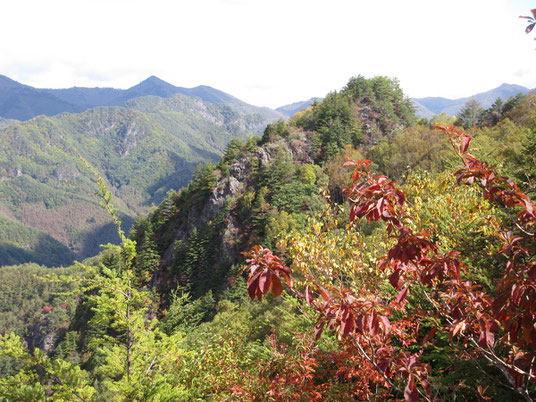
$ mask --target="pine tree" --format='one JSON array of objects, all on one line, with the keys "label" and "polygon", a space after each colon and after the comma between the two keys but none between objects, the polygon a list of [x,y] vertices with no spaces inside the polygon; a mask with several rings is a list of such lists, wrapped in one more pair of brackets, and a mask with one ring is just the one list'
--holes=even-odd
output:
[{"label": "pine tree", "polygon": [[466,103],[457,116],[461,123],[465,128],[474,128],[481,123],[484,116],[485,112],[480,103],[473,97]]}]

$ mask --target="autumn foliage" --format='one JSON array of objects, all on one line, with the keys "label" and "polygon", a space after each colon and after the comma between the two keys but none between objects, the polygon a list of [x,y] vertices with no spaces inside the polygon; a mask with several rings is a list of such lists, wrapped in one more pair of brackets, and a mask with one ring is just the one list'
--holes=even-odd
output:
[{"label": "autumn foliage", "polygon": [[532,16],[520,16],[519,18],[527,19],[528,25],[525,30],[526,34],[528,34],[532,31],[536,24],[536,9],[531,9]]},{"label": "autumn foliage", "polygon": [[[481,359],[496,370],[506,386],[524,400],[532,400],[531,388],[536,381],[536,292],[535,232],[536,216],[533,202],[511,179],[501,176],[495,167],[477,159],[469,150],[471,138],[456,127],[436,127],[447,135],[462,164],[455,174],[459,184],[480,185],[484,200],[498,205],[510,214],[507,226],[496,234],[501,243],[499,254],[504,255],[506,262],[495,290],[491,291],[475,282],[460,253],[455,250],[441,251],[429,232],[411,230],[413,217],[408,213],[404,192],[385,176],[371,174],[369,160],[349,160],[343,165],[353,167],[352,184],[343,190],[351,205],[350,221],[366,218],[370,222],[382,221],[393,244],[377,265],[395,291],[388,297],[374,289],[364,287],[357,292],[346,285],[344,278],[334,276],[330,284],[319,280],[311,270],[299,272],[301,287],[294,286],[290,278],[291,270],[269,251],[258,246],[246,254],[249,268],[248,291],[251,298],[259,298],[271,291],[275,297],[280,295],[282,287],[280,278],[284,278],[292,292],[302,298],[317,311],[318,320],[314,337],[318,339],[326,327],[338,336],[341,349],[356,357],[356,368],[362,381],[368,385],[365,397],[381,391],[409,401],[436,399],[429,378],[432,368],[421,360],[425,347],[436,342],[439,334],[448,334],[453,353],[457,353],[460,360]],[[408,302],[411,294],[418,295],[422,301],[420,305]],[[479,387],[479,398],[486,398],[485,389]]]}]

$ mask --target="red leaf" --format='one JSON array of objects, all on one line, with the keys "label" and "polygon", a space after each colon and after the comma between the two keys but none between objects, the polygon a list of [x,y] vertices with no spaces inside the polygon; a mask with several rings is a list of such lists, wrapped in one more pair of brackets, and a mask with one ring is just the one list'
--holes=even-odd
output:
[{"label": "red leaf", "polygon": [[344,312],[343,315],[341,322],[341,329],[343,333],[343,335],[347,335],[350,333],[354,326],[354,318],[351,312]]},{"label": "red leaf", "polygon": [[429,396],[431,395],[431,386],[427,376],[424,376],[426,377],[420,379],[422,385],[426,394]]},{"label": "red leaf", "polygon": [[458,334],[459,333],[463,333],[464,329],[465,329],[466,325],[465,321],[461,320],[455,320],[451,326],[451,328],[449,332],[449,337],[451,342],[452,342],[452,338]]},{"label": "red leaf", "polygon": [[324,327],[324,322],[322,322],[316,326],[315,329],[315,340],[318,340],[320,337],[323,331]]},{"label": "red leaf", "polygon": [[278,297],[282,293],[283,287],[279,278],[275,275],[272,276],[271,290],[274,297]]},{"label": "red leaf", "polygon": [[404,396],[406,400],[407,401],[412,402],[416,402],[419,400],[419,396],[417,388],[414,379],[412,375],[410,375],[408,383],[404,391]]},{"label": "red leaf", "polygon": [[434,336],[437,331],[437,327],[433,327],[425,336],[422,341],[422,344],[425,345],[430,339],[434,337]]},{"label": "red leaf", "polygon": [[395,300],[397,303],[401,303],[406,297],[408,293],[409,288],[407,286],[401,290],[398,294]]},{"label": "red leaf", "polygon": [[259,281],[259,277],[257,276],[254,280],[249,282],[247,287],[250,298],[253,300],[255,297],[258,286]]},{"label": "red leaf", "polygon": [[254,264],[253,264],[249,267],[250,269],[251,276],[252,274],[253,276],[258,268],[258,265]]},{"label": "red leaf", "polygon": [[492,347],[494,343],[494,334],[486,329],[482,329],[484,330],[481,330],[479,338],[478,343],[481,347]]},{"label": "red leaf", "polygon": [[468,149],[469,144],[471,140],[471,137],[464,135],[462,138],[462,153],[466,153]]},{"label": "red leaf", "polygon": [[385,316],[379,316],[380,321],[382,324],[383,325],[385,334],[388,334],[390,330],[391,326],[391,325],[388,318]]},{"label": "red leaf", "polygon": [[358,169],[355,169],[352,176],[352,179],[354,183],[359,179],[359,173]]},{"label": "red leaf", "polygon": [[289,275],[285,272],[282,272],[283,275],[288,286],[291,288],[293,287],[292,280]]},{"label": "red leaf", "polygon": [[481,347],[492,347],[494,343],[494,335],[491,331],[491,322],[489,321],[485,321],[484,324],[484,328],[482,329],[481,330],[478,342]]},{"label": "red leaf", "polygon": [[523,199],[523,201],[525,205],[526,210],[531,214],[533,214],[534,211],[532,203],[530,200],[531,199]]},{"label": "red leaf", "polygon": [[320,286],[319,290],[322,297],[326,302],[329,300],[329,295],[326,290],[321,287]]},{"label": "red leaf", "polygon": [[369,333],[373,336],[374,336],[378,333],[379,329],[379,321],[375,313],[374,315],[373,313],[372,317],[369,322]]},{"label": "red leaf", "polygon": [[526,31],[525,29],[526,34],[529,34],[533,29],[536,24],[536,23],[533,23],[526,27]]},{"label": "red leaf", "polygon": [[395,288],[398,288],[400,275],[400,272],[401,271],[397,270],[393,272],[389,277],[390,284]]},{"label": "red leaf", "polygon": [[484,394],[487,388],[488,388],[487,386],[483,388],[480,384],[477,388],[479,396],[482,400],[489,400],[492,398]]},{"label": "red leaf", "polygon": [[353,205],[355,206],[352,206],[350,214],[349,221],[352,222],[356,219],[355,218],[357,210],[357,205]]},{"label": "red leaf", "polygon": [[313,296],[312,292],[309,287],[310,286],[306,286],[305,291],[305,299],[307,303],[308,304],[310,305],[311,304],[313,300]]},{"label": "red leaf", "polygon": [[270,280],[271,275],[270,271],[266,268],[261,274],[259,278],[259,287],[262,293],[266,294],[270,288],[271,280]]}]

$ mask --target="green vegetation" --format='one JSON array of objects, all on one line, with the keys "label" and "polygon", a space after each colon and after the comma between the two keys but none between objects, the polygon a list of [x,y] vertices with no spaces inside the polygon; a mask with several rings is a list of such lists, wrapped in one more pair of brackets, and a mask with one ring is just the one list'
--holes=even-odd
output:
[{"label": "green vegetation", "polygon": [[[503,205],[483,199],[479,188],[459,185],[452,173],[460,163],[448,139],[429,126],[454,120],[446,114],[418,122],[396,79],[355,77],[343,88],[286,121],[269,124],[261,138],[247,138],[235,111],[183,101],[180,96],[132,100],[127,109],[96,109],[67,124],[47,117],[27,123],[64,133],[79,125],[91,128],[93,134],[76,137],[85,150],[81,154],[106,178],[99,180],[99,193],[108,212],[108,228],[118,236],[119,246],[108,245],[101,254],[71,268],[58,269],[27,265],[0,269],[0,300],[3,306],[0,343],[0,399],[44,399],[43,395],[68,400],[338,400],[402,398],[408,380],[400,370],[393,387],[384,387],[379,372],[352,347],[352,343],[336,325],[318,332],[316,308],[309,299],[322,300],[322,290],[308,291],[320,283],[327,291],[343,285],[347,295],[371,295],[370,302],[386,301],[394,310],[391,322],[404,322],[394,300],[400,294],[378,263],[396,243],[386,221],[349,223],[350,207],[341,190],[352,182],[352,170],[342,167],[347,158],[372,160],[372,169],[396,181],[406,197],[404,224],[407,230],[424,231],[440,253],[459,250],[469,273],[462,274],[491,294],[499,292],[498,279],[504,274],[505,258],[498,253],[502,241],[495,235],[511,225],[516,216]],[[420,363],[426,368],[433,395],[446,400],[475,399],[480,395],[497,400],[515,400],[517,392],[504,385],[499,371],[483,359],[469,352],[460,338],[438,327],[442,317],[430,314],[420,328],[409,321],[395,328],[398,333],[414,330],[408,339],[391,338],[395,352],[406,346],[412,352],[422,351]],[[69,147],[78,150],[76,140],[51,146],[52,136],[36,137],[35,141],[21,144],[4,168],[10,178],[0,183],[0,189],[24,206],[27,199],[38,200],[42,211],[69,211],[69,191],[77,191],[79,201],[98,207],[98,200],[90,200],[94,184],[82,162],[71,156],[59,166],[50,161]],[[479,127],[470,128],[472,152],[496,166],[500,174],[517,177],[523,190],[533,191],[536,114],[534,95],[492,105]],[[294,291],[283,291],[283,297],[250,301],[256,290],[245,282],[243,253],[256,245],[270,248],[294,273]],[[179,166],[179,154],[165,149],[163,131],[176,134],[168,143],[179,147],[186,143],[173,123],[181,113],[188,115],[182,122],[193,131],[208,129],[207,122],[187,113],[198,107],[220,119],[222,137],[198,136],[189,144],[182,163],[190,159],[191,182],[178,191],[168,190],[164,165]],[[433,302],[426,298],[426,286],[414,287],[404,303],[409,313],[432,311]],[[136,220],[127,238],[116,225],[143,210],[143,196],[161,202]],[[0,227],[7,233],[30,212],[5,205],[1,209],[8,218]],[[217,163],[197,164],[198,148],[224,156]],[[7,139],[27,135],[23,125],[14,125],[1,133]],[[112,123],[123,134],[112,137],[103,134]],[[273,277],[257,285],[279,289]],[[34,233],[19,232],[19,245]],[[157,173],[162,175],[159,186],[149,185]],[[527,394],[535,395],[534,383],[527,383]],[[47,169],[65,179],[47,178]],[[53,274],[54,281],[39,281],[47,273]],[[423,340],[428,334],[435,339],[433,346]],[[53,185],[64,192],[46,192]],[[87,225],[106,221],[98,217]],[[32,353],[35,345],[46,351]],[[98,129],[93,114],[100,116]],[[24,180],[23,188],[13,185]],[[532,247],[527,261],[532,263]]]},{"label": "green vegetation", "polygon": [[[242,115],[229,106],[204,103],[198,99],[178,94],[167,98],[151,97],[137,98],[128,102],[125,108],[115,107],[91,109],[81,114],[64,114],[54,117],[38,117],[28,122],[13,124],[0,132],[0,185],[2,225],[0,231],[4,242],[0,264],[4,265],[31,261],[52,266],[72,263],[74,258],[81,259],[95,255],[103,242],[118,242],[117,237],[108,217],[100,208],[95,198],[91,177],[78,159],[79,154],[104,175],[111,190],[118,199],[117,206],[127,229],[139,214],[147,212],[151,204],[159,204],[170,189],[177,189],[186,185],[199,164],[218,160],[231,138],[246,138],[261,129],[263,120],[257,115]],[[44,246],[52,245],[55,240],[54,255],[44,256],[42,250]],[[16,234],[13,225],[27,227]]]}]

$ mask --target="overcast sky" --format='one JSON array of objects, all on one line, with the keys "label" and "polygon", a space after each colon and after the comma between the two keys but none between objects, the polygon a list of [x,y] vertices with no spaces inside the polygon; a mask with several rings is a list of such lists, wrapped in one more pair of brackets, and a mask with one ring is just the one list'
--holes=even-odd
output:
[{"label": "overcast sky", "polygon": [[25,84],[43,88],[60,88],[79,86],[129,88],[153,74],[177,86],[191,87],[203,84],[215,87],[252,104],[273,107],[318,96],[343,87],[350,77],[384,75],[398,78],[406,94],[412,97],[438,96],[457,98],[492,89],[504,82],[536,88],[536,28],[530,36],[525,34],[526,21],[518,18],[536,7],[536,0],[386,0],[380,1],[364,0],[150,0],[5,0],[0,2],[0,73]]}]

